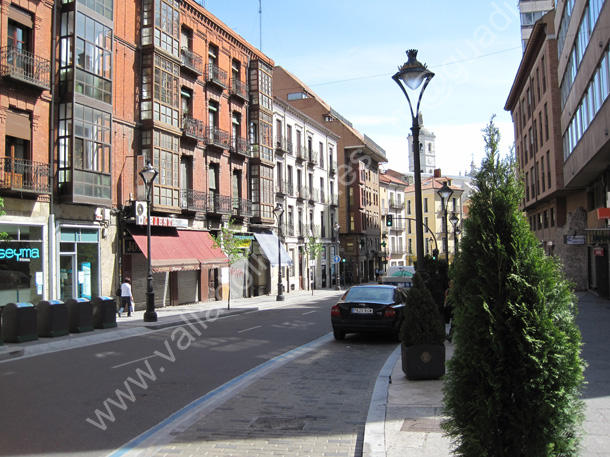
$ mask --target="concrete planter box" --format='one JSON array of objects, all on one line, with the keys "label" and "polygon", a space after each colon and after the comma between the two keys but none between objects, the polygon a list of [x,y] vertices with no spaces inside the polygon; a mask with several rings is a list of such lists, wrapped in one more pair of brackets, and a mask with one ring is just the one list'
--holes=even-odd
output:
[{"label": "concrete planter box", "polygon": [[417,345],[408,347],[403,344],[401,346],[402,369],[408,380],[425,380],[438,379],[445,374],[445,345]]}]

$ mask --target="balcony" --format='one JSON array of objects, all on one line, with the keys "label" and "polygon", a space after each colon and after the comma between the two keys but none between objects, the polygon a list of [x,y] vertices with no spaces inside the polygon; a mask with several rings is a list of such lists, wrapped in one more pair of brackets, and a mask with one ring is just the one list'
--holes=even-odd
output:
[{"label": "balcony", "polygon": [[307,199],[309,195],[308,189],[303,187],[300,187],[300,188],[296,190],[296,195],[297,199],[302,200]]},{"label": "balcony", "polygon": [[293,182],[291,181],[286,181],[288,182],[284,182],[285,190],[285,194],[288,196],[293,197],[295,196]]},{"label": "balcony", "polygon": [[242,82],[238,79],[232,78],[230,82],[230,95],[234,96],[248,102],[248,86]]},{"label": "balcony", "polygon": [[309,193],[309,197],[308,197],[311,202],[318,202],[320,197],[320,193],[319,189],[313,188],[315,189],[310,189]]},{"label": "balcony", "polygon": [[286,138],[278,138],[276,141],[276,152],[279,153],[285,153],[292,154],[293,150],[292,141]]},{"label": "balcony", "polygon": [[247,157],[251,157],[251,150],[249,147],[248,141],[244,138],[238,137],[232,137],[231,142],[230,151]]},{"label": "balcony", "polygon": [[0,189],[18,192],[26,192],[36,194],[47,194],[51,192],[50,178],[51,174],[51,170],[49,165],[45,163],[40,163],[22,159],[13,159],[6,157],[0,160]]},{"label": "balcony", "polygon": [[394,219],[393,224],[390,228],[391,232],[392,231],[404,232],[405,228],[405,224],[404,221],[399,221],[395,220]]},{"label": "balcony", "polygon": [[231,214],[232,210],[232,199],[230,196],[226,196],[215,194],[208,194],[208,201],[207,212],[215,214]]},{"label": "balcony", "polygon": [[306,158],[306,152],[304,148],[300,145],[297,145],[296,152],[296,159],[299,161],[304,161]]},{"label": "balcony", "polygon": [[190,189],[181,190],[181,206],[183,210],[198,212],[205,212],[207,203],[207,193]]},{"label": "balcony", "polygon": [[205,141],[205,127],[202,121],[189,116],[185,115],[182,120],[182,130],[185,137],[193,139],[199,141]]},{"label": "balcony", "polygon": [[252,217],[252,203],[250,200],[234,197],[232,199],[232,215],[238,217]]},{"label": "balcony", "polygon": [[203,61],[202,56],[196,53],[185,47],[181,48],[181,54],[182,66],[198,75],[203,75]]},{"label": "balcony", "polygon": [[308,166],[312,167],[318,164],[319,162],[318,153],[315,151],[309,150],[307,155],[308,161]]},{"label": "balcony", "polygon": [[335,174],[337,171],[337,163],[336,161],[332,161],[329,165],[329,171],[331,174]]},{"label": "balcony", "polygon": [[338,195],[334,194],[336,195],[330,195],[329,202],[331,206],[333,206],[337,207],[338,205],[339,200]]},{"label": "balcony", "polygon": [[389,202],[389,207],[392,209],[403,209],[404,207],[404,203],[400,201],[396,201],[392,199],[390,199]]},{"label": "balcony", "polygon": [[2,48],[0,52],[0,74],[3,78],[10,79],[35,87],[42,90],[50,90],[50,84],[51,68],[49,60],[38,57],[31,52],[8,46]]},{"label": "balcony", "polygon": [[227,72],[221,69],[215,64],[208,64],[206,68],[206,77],[205,75],[206,82],[214,84],[222,89],[227,89],[227,81],[228,77]]},{"label": "balcony", "polygon": [[295,236],[295,228],[293,223],[287,223],[285,227],[285,235],[288,236]]},{"label": "balcony", "polygon": [[214,146],[225,149],[229,149],[230,145],[230,137],[229,133],[220,129],[216,127],[208,127],[206,131],[206,136],[205,140],[207,145]]}]

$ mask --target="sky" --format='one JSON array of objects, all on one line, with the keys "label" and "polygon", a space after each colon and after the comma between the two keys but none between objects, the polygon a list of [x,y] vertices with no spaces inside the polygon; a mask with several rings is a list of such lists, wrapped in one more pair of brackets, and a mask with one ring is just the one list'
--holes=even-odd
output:
[{"label": "sky", "polygon": [[482,130],[493,116],[501,134],[500,153],[507,156],[514,141],[513,124],[509,113],[504,108],[522,57],[519,15],[516,0],[472,0],[465,2],[442,0],[427,2],[408,0],[378,0],[374,2],[361,0],[199,0],[207,10],[281,66],[296,76],[336,111],[385,150],[389,162],[382,167],[408,172],[408,142],[412,120],[406,98],[391,77],[407,59],[407,49],[418,49],[418,59],[435,74],[424,94],[420,107],[425,128],[436,135],[436,166],[445,175],[463,175],[473,162],[478,168],[485,154]]}]

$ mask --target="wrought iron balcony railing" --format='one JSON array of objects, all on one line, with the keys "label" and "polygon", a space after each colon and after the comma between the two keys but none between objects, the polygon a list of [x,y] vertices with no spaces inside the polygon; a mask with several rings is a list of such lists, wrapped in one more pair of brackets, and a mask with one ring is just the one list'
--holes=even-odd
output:
[{"label": "wrought iron balcony railing", "polygon": [[278,138],[276,141],[276,151],[279,152],[284,152],[290,154],[294,153],[293,152],[293,148],[292,141],[287,138]]},{"label": "wrought iron balcony railing", "polygon": [[23,82],[41,89],[49,90],[50,86],[51,68],[49,60],[37,56],[31,52],[10,46],[5,46],[0,51],[0,76],[11,78]]},{"label": "wrought iron balcony railing", "polygon": [[230,214],[232,210],[232,198],[229,196],[220,195],[216,194],[208,194],[208,204],[207,211],[208,213],[223,214]]},{"label": "wrought iron balcony railing", "polygon": [[182,189],[181,192],[181,204],[182,208],[191,211],[206,211],[207,203],[207,194],[208,193],[191,189]]},{"label": "wrought iron balcony railing", "polygon": [[216,127],[208,127],[206,134],[206,144],[220,147],[225,149],[229,149],[230,145],[230,137],[229,133],[220,129]]},{"label": "wrought iron balcony railing", "polygon": [[206,68],[206,81],[214,83],[222,88],[227,89],[227,81],[228,77],[227,72],[221,69],[215,64],[208,64]]},{"label": "wrought iron balcony railing", "polygon": [[0,162],[0,189],[6,189],[24,192],[39,193],[43,194],[51,192],[50,178],[51,174],[51,169],[49,164],[20,159],[13,159],[9,157],[5,157]]},{"label": "wrought iron balcony railing", "polygon": [[182,125],[183,134],[188,137],[201,141],[205,140],[205,127],[203,121],[194,118],[186,115],[183,116]]},{"label": "wrought iron balcony railing", "polygon": [[232,199],[232,214],[236,216],[248,217],[252,217],[252,204],[251,200],[234,197]]},{"label": "wrought iron balcony railing", "polygon": [[337,169],[337,162],[335,161],[331,161],[333,162],[329,164],[329,170],[332,174],[336,173]]},{"label": "wrought iron balcony railing", "polygon": [[186,67],[199,75],[203,74],[203,61],[202,56],[185,47],[184,46],[181,50],[182,65]]},{"label": "wrought iron balcony railing", "polygon": [[401,209],[404,207],[404,203],[399,201],[396,201],[392,199],[390,199],[389,202],[389,207],[393,209]]},{"label": "wrought iron balcony railing", "polygon": [[240,79],[231,78],[230,85],[230,94],[238,97],[244,100],[248,100],[248,86],[244,83],[239,80]]},{"label": "wrought iron balcony railing", "polygon": [[309,150],[308,153],[308,161],[310,166],[316,165],[319,163],[318,152],[311,150]]},{"label": "wrought iron balcony railing", "polygon": [[249,157],[251,156],[251,150],[249,146],[248,142],[245,138],[237,137],[231,137],[231,145],[230,149],[232,153],[233,152]]}]

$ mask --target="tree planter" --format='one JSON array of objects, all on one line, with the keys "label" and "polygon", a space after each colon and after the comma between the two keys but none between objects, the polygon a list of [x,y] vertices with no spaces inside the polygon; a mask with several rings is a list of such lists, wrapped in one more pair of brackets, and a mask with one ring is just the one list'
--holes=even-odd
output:
[{"label": "tree planter", "polygon": [[406,346],[402,342],[401,349],[402,369],[408,380],[425,380],[438,379],[445,374],[445,345],[424,345]]}]

